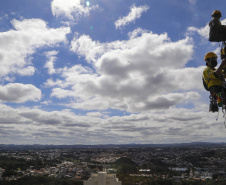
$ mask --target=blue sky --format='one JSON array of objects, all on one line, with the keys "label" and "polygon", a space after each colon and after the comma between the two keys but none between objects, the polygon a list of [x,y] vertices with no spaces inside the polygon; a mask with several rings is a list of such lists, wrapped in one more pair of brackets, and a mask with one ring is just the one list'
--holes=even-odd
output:
[{"label": "blue sky", "polygon": [[216,113],[209,113],[209,94],[203,88],[201,78],[205,63],[203,59],[205,54],[210,51],[214,51],[219,55],[219,43],[209,43],[208,38],[209,29],[208,23],[211,19],[212,12],[217,9],[222,12],[222,24],[226,24],[226,12],[222,9],[226,4],[223,0],[214,1],[208,0],[116,0],[112,1],[108,0],[85,1],[79,0],[1,0],[0,13],[0,104],[0,143],[5,144],[119,144],[136,143],[141,144],[195,142],[201,141],[210,142],[221,142],[226,140],[223,114],[220,110],[218,121]]}]

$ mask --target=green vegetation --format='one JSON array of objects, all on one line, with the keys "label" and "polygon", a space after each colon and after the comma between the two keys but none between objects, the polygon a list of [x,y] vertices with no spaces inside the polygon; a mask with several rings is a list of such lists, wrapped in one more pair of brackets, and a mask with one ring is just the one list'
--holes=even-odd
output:
[{"label": "green vegetation", "polygon": [[30,160],[28,161],[24,159],[18,159],[11,157],[2,157],[1,155],[0,160],[0,167],[6,170],[17,170],[19,167],[22,170],[26,170],[26,169],[31,167],[32,165],[34,169],[40,169],[46,166],[46,165],[50,166],[54,166],[60,161],[50,161],[42,160],[38,158],[37,158],[34,160]]},{"label": "green vegetation", "polygon": [[136,173],[137,169],[136,167],[137,167],[136,163],[129,158],[125,157],[123,157],[115,161],[114,165],[113,166],[115,169],[116,167],[116,173],[117,175],[122,174],[127,174]]},{"label": "green vegetation", "polygon": [[27,164],[27,161],[23,159],[19,159],[4,157],[0,157],[0,166],[5,169],[7,170],[11,170],[15,169],[13,170],[20,168],[24,170],[26,169],[29,164]]},{"label": "green vegetation", "polygon": [[[219,180],[220,175],[216,174],[213,175],[213,180],[205,180],[207,181],[199,180],[182,180],[178,181],[172,178],[174,176],[178,175],[179,176],[181,172],[178,172],[169,170],[169,165],[168,165],[164,163],[159,159],[155,159],[151,160],[151,164],[152,164],[150,168],[151,169],[151,173],[156,175],[150,176],[138,176],[140,175],[135,176],[131,176],[128,174],[140,174],[136,171],[139,169],[135,162],[131,160],[132,159],[125,157],[118,159],[112,166],[118,170],[116,172],[118,180],[124,182],[121,184],[126,185],[135,185],[139,184],[144,185],[226,185],[225,181],[221,180]],[[198,156],[193,158],[185,158],[197,164],[201,164],[207,160],[201,157],[203,156]],[[168,174],[168,177],[171,177],[171,178],[165,179],[158,177],[162,174]],[[215,152],[208,152],[210,153],[205,153],[210,156],[215,155]],[[186,172],[189,173],[189,171]]]},{"label": "green vegetation", "polygon": [[36,176],[27,176],[22,178],[15,181],[9,181],[11,182],[5,181],[0,181],[0,185],[83,185],[83,183],[82,181],[70,180],[72,179],[53,178],[42,176],[34,177]]}]

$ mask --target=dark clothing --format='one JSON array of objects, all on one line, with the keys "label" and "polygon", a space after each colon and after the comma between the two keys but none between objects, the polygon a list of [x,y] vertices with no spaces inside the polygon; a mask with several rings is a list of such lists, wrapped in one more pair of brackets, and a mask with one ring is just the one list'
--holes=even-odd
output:
[{"label": "dark clothing", "polygon": [[209,35],[209,41],[212,42],[217,42],[226,41],[226,26],[221,24],[222,23],[218,20],[220,19],[214,19],[216,18],[212,19],[209,23],[210,30]]},{"label": "dark clothing", "polygon": [[225,98],[226,93],[226,89],[221,86],[215,85],[217,86],[213,86],[209,88],[210,90],[210,94],[212,95],[213,99],[217,99],[217,94],[220,93],[220,95],[223,101],[223,104],[226,105],[226,96]]},{"label": "dark clothing", "polygon": [[212,86],[208,89],[210,89],[210,92],[212,96],[216,96],[217,94],[222,92],[222,86],[214,85],[216,86]]}]

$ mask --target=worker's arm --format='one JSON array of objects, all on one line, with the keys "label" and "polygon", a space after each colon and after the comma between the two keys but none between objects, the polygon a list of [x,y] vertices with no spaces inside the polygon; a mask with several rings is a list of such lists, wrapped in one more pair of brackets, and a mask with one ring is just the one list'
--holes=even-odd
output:
[{"label": "worker's arm", "polygon": [[215,74],[219,75],[218,76],[222,74],[222,71],[224,67],[226,64],[226,59],[223,59],[220,65],[216,71],[215,70]]}]

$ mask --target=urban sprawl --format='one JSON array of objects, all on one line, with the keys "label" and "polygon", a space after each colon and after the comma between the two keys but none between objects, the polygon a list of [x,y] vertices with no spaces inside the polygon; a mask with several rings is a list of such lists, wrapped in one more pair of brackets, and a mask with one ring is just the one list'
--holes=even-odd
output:
[{"label": "urban sprawl", "polygon": [[0,181],[15,181],[26,176],[45,176],[55,178],[67,178],[81,181],[86,180],[90,177],[92,173],[97,173],[100,171],[105,171],[109,173],[117,174],[117,177],[123,182],[121,174],[133,180],[138,177],[144,182],[150,179],[169,179],[177,181],[188,180],[200,180],[204,181],[213,180],[222,180],[226,179],[226,144],[196,143],[191,143],[189,144],[159,145],[111,145],[89,146],[57,146],[47,145],[49,146],[39,145],[20,146],[12,145],[0,145]]}]

